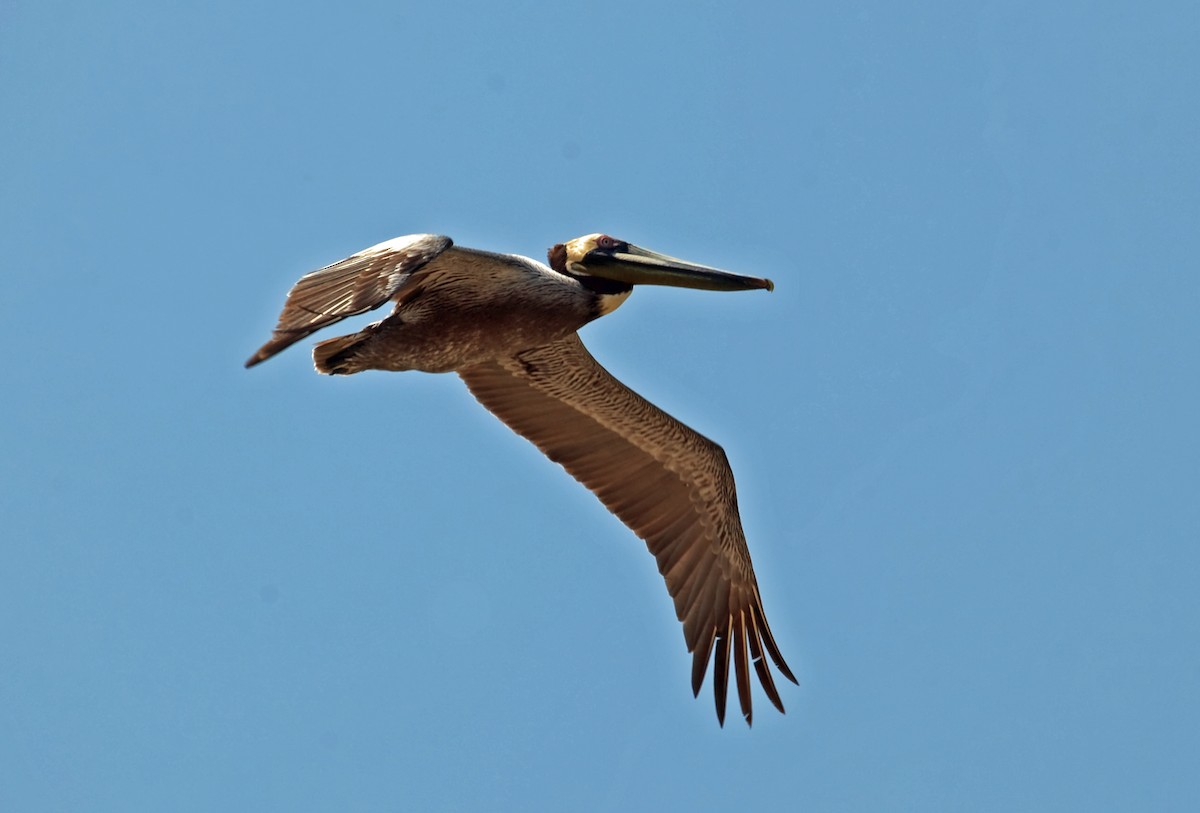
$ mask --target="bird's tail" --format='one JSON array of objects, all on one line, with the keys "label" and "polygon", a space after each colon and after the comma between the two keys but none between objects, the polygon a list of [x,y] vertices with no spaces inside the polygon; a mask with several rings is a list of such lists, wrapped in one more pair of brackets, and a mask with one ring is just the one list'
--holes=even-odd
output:
[{"label": "bird's tail", "polygon": [[313,353],[315,367],[318,372],[331,375],[345,375],[359,372],[367,368],[358,358],[360,348],[370,336],[367,331],[357,333],[324,341],[314,346]]}]

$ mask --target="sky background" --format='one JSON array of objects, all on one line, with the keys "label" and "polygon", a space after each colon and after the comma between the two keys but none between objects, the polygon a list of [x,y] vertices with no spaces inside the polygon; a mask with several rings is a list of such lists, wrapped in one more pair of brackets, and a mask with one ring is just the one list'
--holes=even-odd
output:
[{"label": "sky background", "polygon": [[[0,264],[4,380],[0,416],[0,809],[12,811],[269,810],[1194,810],[1200,790],[1200,430],[1200,59],[1197,3],[629,3],[0,2]],[[615,375],[728,450],[769,620],[801,686],[783,685],[784,717],[756,693],[756,724],[717,726],[708,689],[693,701],[681,628],[646,548],[567,475],[478,406],[455,376],[371,373],[337,380],[313,374],[307,341],[250,372],[241,363],[269,334],[289,286],[302,274],[394,235],[438,231],[465,245],[542,257],[552,243],[598,230],[684,258],[776,280],[773,295],[644,289],[582,336]]]}]

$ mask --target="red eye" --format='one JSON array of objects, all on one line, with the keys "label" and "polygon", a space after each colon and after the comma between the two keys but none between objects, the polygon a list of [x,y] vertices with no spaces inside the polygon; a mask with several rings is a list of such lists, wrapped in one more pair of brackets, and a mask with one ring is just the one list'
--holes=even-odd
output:
[{"label": "red eye", "polygon": [[620,242],[607,235],[603,235],[598,238],[597,243],[598,247],[609,249],[615,248],[619,246]]}]

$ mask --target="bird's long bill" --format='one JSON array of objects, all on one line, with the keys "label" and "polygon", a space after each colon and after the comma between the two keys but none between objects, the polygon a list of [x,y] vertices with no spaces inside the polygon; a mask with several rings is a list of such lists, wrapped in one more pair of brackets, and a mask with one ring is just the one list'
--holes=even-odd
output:
[{"label": "bird's long bill", "polygon": [[731,291],[760,289],[773,290],[773,281],[766,279],[739,275],[691,263],[629,244],[627,251],[609,252],[590,252],[585,261],[589,274],[630,284],[661,285],[720,291]]}]

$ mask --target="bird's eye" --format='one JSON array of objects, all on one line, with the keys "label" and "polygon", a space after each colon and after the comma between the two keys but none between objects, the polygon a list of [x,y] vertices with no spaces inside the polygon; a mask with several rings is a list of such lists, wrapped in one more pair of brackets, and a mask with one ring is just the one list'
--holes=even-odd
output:
[{"label": "bird's eye", "polygon": [[622,242],[607,235],[601,235],[597,240],[596,247],[607,249],[615,249],[622,246]]}]

